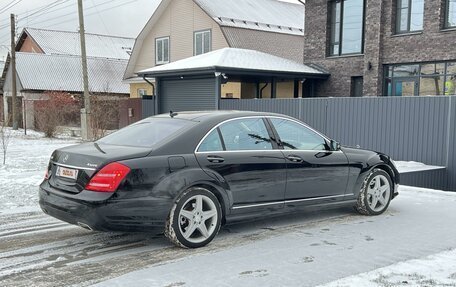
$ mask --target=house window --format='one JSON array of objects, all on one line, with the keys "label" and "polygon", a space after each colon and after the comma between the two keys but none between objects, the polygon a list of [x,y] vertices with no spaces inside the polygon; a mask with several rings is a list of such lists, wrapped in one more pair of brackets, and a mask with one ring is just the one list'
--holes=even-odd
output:
[{"label": "house window", "polygon": [[385,66],[385,94],[388,96],[424,96],[447,95],[452,95],[456,93],[455,89],[456,83],[456,62],[435,62],[433,63],[389,65]]},{"label": "house window", "polygon": [[138,97],[141,98],[142,98],[142,97],[147,95],[147,90],[145,89],[138,89],[137,92]]},{"label": "house window", "polygon": [[364,23],[364,0],[336,0],[329,2],[330,8],[330,39],[329,56],[337,56],[351,54],[358,54],[363,53]]},{"label": "house window", "polygon": [[396,21],[396,34],[405,33],[423,30],[424,10],[424,0],[397,0]]},{"label": "house window", "polygon": [[206,53],[211,51],[212,47],[211,46],[211,33],[210,29],[205,31],[199,31],[194,33],[194,55],[198,55]]},{"label": "house window", "polygon": [[168,37],[164,37],[162,38],[157,38],[156,41],[156,65],[169,63],[169,44],[170,38]]},{"label": "house window", "polygon": [[455,28],[456,26],[456,0],[446,0],[446,15],[445,28]]}]

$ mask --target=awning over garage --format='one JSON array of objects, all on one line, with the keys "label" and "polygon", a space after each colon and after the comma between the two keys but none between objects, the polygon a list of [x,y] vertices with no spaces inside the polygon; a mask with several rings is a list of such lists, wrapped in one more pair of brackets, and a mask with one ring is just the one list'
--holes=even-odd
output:
[{"label": "awning over garage", "polygon": [[138,76],[144,78],[155,78],[157,97],[158,112],[165,113],[173,111],[218,109],[220,99],[235,98],[288,98],[311,97],[313,93],[313,84],[315,80],[327,79],[330,75],[320,68],[299,63],[283,58],[257,51],[233,48],[225,48],[215,51],[144,70],[139,72]]},{"label": "awning over garage", "polygon": [[283,58],[257,51],[244,49],[230,48],[226,48],[181,60],[141,71],[137,75],[148,77],[162,77],[207,74],[211,72],[230,73],[239,75],[266,76],[277,76],[291,78],[313,78],[326,79],[330,74],[319,68],[299,63]]}]

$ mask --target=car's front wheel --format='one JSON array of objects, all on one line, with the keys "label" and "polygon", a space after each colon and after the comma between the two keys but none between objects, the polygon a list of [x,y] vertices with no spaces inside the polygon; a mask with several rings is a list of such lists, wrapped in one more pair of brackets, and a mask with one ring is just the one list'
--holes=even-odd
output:
[{"label": "car's front wheel", "polygon": [[372,170],[366,177],[361,188],[357,202],[355,207],[358,212],[365,215],[378,215],[383,213],[388,207],[390,203],[392,196],[394,186],[390,176],[386,171],[377,168]]},{"label": "car's front wheel", "polygon": [[220,204],[218,200],[214,194],[204,188],[194,187],[183,193],[176,201],[170,212],[168,220],[166,224],[165,235],[176,245],[187,248],[198,248],[206,245],[213,240],[220,228],[222,214]]}]

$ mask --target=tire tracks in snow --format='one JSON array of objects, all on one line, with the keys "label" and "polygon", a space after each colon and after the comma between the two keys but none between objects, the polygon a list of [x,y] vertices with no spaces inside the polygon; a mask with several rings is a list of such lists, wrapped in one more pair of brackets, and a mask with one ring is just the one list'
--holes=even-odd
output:
[{"label": "tire tracks in snow", "polygon": [[[175,247],[168,242],[165,237],[151,234],[101,233],[87,231],[81,228],[62,223],[44,215],[33,214],[29,216],[21,214],[17,215],[14,221],[14,215],[4,219],[9,227],[2,225],[0,229],[0,281],[3,286],[54,286],[58,285],[75,286],[86,286],[155,264],[159,265],[191,256],[207,253],[212,253],[229,248],[246,244],[291,232],[302,232],[307,228],[322,225],[338,224],[355,221],[364,221],[365,217],[360,217],[349,211],[332,210],[321,212],[317,214],[303,214],[270,219],[263,221],[246,223],[224,227],[217,238],[207,247],[195,250],[188,250]],[[0,216],[1,223],[4,216]]]}]

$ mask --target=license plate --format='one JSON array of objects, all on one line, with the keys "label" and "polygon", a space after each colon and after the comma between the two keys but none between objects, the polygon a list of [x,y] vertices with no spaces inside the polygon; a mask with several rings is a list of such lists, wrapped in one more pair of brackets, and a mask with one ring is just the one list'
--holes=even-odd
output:
[{"label": "license plate", "polygon": [[76,180],[77,179],[78,171],[79,170],[73,169],[62,167],[58,166],[60,167],[57,167],[57,171],[56,172],[57,176],[65,178],[72,179]]}]

